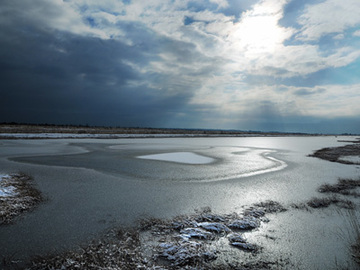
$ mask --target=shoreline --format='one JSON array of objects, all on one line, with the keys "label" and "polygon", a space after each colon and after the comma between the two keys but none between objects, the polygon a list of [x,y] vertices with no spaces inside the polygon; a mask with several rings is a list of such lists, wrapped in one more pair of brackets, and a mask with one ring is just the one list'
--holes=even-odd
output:
[{"label": "shoreline", "polygon": [[[312,154],[308,155],[311,157],[314,157],[333,162],[352,165],[360,165],[360,161],[355,160],[360,158],[360,140],[359,138],[355,141],[348,141],[352,143],[344,146],[336,147],[324,148],[317,150]],[[340,141],[343,142],[348,142],[346,141]]]},{"label": "shoreline", "polygon": [[[213,212],[209,207],[205,207],[192,214],[177,216],[171,219],[161,219],[149,218],[140,220],[131,227],[116,226],[108,229],[102,234],[81,247],[58,253],[33,257],[22,267],[29,270],[43,269],[94,268],[136,269],[160,269],[164,270],[187,269],[254,269],[286,269],[299,267],[286,256],[270,258],[263,253],[263,247],[247,239],[254,233],[258,233],[262,226],[270,223],[282,213],[292,211],[303,211],[312,214],[334,204],[335,209],[350,209],[349,218],[354,226],[354,230],[360,230],[360,223],[356,221],[355,204],[345,204],[343,200],[332,201],[329,196],[330,202],[325,204],[323,199],[315,198],[306,202],[285,206],[275,201],[265,201],[246,207],[242,205],[243,211],[239,213],[218,214]],[[360,265],[360,238],[357,238],[350,247],[354,259],[353,263]],[[9,261],[6,266],[3,259],[4,268],[20,267],[16,263]],[[360,197],[360,194],[349,194],[335,191],[339,195]],[[360,179],[352,180],[353,186],[360,187]],[[265,237],[275,242],[277,238],[266,233]],[[318,192],[326,193],[323,186],[320,186]],[[339,184],[344,180],[339,179]]]},{"label": "shoreline", "polygon": [[[161,128],[148,128],[104,127],[77,126],[61,125],[43,125],[21,124],[0,124],[0,139],[45,139],[68,138],[108,138],[112,139],[117,138],[150,138],[185,137],[251,137],[258,136],[262,137],[273,136],[336,136],[338,135],[315,134],[292,132],[268,132],[252,131],[230,130],[202,129]],[[347,136],[348,134],[343,134]]]}]

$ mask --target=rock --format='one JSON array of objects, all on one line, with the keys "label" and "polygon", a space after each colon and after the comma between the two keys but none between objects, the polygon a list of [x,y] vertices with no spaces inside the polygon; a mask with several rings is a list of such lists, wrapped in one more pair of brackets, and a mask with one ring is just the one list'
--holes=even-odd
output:
[{"label": "rock", "polygon": [[250,216],[246,216],[241,219],[234,220],[234,221],[227,226],[230,227],[230,228],[240,230],[251,230],[259,227],[260,225],[260,224],[259,220],[254,217]]},{"label": "rock", "polygon": [[176,230],[180,230],[184,228],[185,227],[183,223],[179,222],[175,222],[177,221],[173,222],[172,223],[172,228]]},{"label": "rock", "polygon": [[230,242],[231,243],[235,242],[246,243],[246,239],[240,234],[236,233],[233,233],[229,235],[228,238]]},{"label": "rock", "polygon": [[249,243],[235,242],[231,242],[231,245],[236,247],[242,249],[250,251],[256,251],[258,249],[257,246]]},{"label": "rock", "polygon": [[182,239],[183,238],[188,238],[186,239],[195,238],[209,240],[209,239],[213,239],[214,237],[211,233],[204,230],[200,228],[185,228],[180,231]]},{"label": "rock", "polygon": [[225,225],[221,223],[201,222],[203,223],[198,223],[198,226],[206,230],[217,233],[225,232],[226,233],[230,232],[230,229]]},{"label": "rock", "polygon": [[216,251],[211,251],[205,250],[201,243],[190,241],[182,241],[184,242],[170,243],[164,243],[159,246],[161,250],[159,255],[164,258],[170,261],[177,266],[183,266],[187,265],[194,264],[203,260],[213,260],[217,258]]},{"label": "rock", "polygon": [[245,215],[247,216],[251,216],[257,218],[265,216],[265,211],[258,209],[250,209],[246,211],[245,210]]},{"label": "rock", "polygon": [[204,221],[211,222],[225,222],[225,218],[221,216],[212,214],[203,214],[196,218],[197,223],[198,222],[206,222]]},{"label": "rock", "polygon": [[197,222],[193,220],[184,219],[182,220],[177,220],[173,221],[171,225],[173,229],[180,231],[182,229],[188,227],[197,227]]}]

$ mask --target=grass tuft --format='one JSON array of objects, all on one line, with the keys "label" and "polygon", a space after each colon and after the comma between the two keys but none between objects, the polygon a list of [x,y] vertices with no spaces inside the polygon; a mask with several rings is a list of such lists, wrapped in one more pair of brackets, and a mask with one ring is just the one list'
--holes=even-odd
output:
[{"label": "grass tuft", "polygon": [[331,197],[319,198],[313,198],[307,202],[307,205],[311,207],[312,208],[324,208],[328,207],[333,204],[334,204],[342,208],[349,209],[354,209],[355,207],[354,203],[352,201],[348,200],[344,200],[339,198],[335,196]]},{"label": "grass tuft", "polygon": [[360,268],[360,222],[358,217],[355,212],[356,211],[349,211],[350,215],[349,216],[349,220],[351,227],[353,230],[355,234],[355,243],[351,245],[351,248],[352,256],[354,260],[358,265]]},{"label": "grass tuft", "polygon": [[321,193],[335,193],[343,195],[348,195],[356,197],[359,197],[360,195],[358,192],[354,191],[356,188],[360,187],[360,179],[339,179],[337,184],[332,184],[334,185],[329,184],[325,184],[320,186],[318,190]]}]

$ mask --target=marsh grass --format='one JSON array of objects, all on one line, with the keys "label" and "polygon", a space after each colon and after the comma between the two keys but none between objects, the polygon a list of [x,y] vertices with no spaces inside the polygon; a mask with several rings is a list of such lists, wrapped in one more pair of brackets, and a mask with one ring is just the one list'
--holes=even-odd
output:
[{"label": "marsh grass", "polygon": [[[346,210],[338,210],[339,215],[343,217],[345,223],[343,227],[339,228],[339,237],[346,240],[348,244],[350,253],[353,260],[353,262],[348,262],[349,267],[345,269],[360,269],[360,224],[359,215],[356,210],[351,209]],[[356,266],[352,266],[350,265],[356,263]],[[343,269],[345,268],[337,267],[337,269]]]},{"label": "marsh grass", "polygon": [[360,178],[358,179],[344,179],[340,178],[337,184],[332,184],[334,185],[328,184],[324,184],[319,187],[318,191],[321,193],[334,193],[348,196],[348,195],[356,197],[359,197],[360,195],[355,189],[359,187],[360,187]]},{"label": "marsh grass", "polygon": [[356,211],[350,211],[349,220],[349,222],[353,231],[355,235],[355,241],[351,246],[351,250],[354,261],[356,262],[359,267],[360,267],[360,225],[359,218],[355,212]]},{"label": "marsh grass", "polygon": [[344,164],[355,165],[359,165],[359,163],[357,162],[353,162],[341,159],[341,157],[346,156],[359,156],[360,154],[360,144],[356,143],[358,144],[352,144],[338,147],[324,148],[316,151],[312,154],[308,155],[310,157],[315,157],[333,162],[336,162]]},{"label": "marsh grass", "polygon": [[32,177],[23,173],[17,173],[15,174],[10,174],[10,177],[2,180],[2,185],[6,187],[10,186],[14,188],[15,193],[11,196],[0,197],[0,225],[8,224],[13,222],[15,217],[16,217],[23,213],[31,210],[42,201],[45,200],[44,199],[40,191],[34,187]]},{"label": "marsh grass", "polygon": [[6,256],[2,256],[0,264],[0,267],[4,267],[4,269],[11,269],[13,270],[22,269],[17,265],[22,262],[20,261],[15,259],[16,255],[16,253],[14,253]]},{"label": "marsh grass", "polygon": [[339,207],[347,209],[354,209],[355,207],[355,205],[352,201],[348,200],[341,199],[336,196],[331,196],[333,197],[315,198],[313,198],[307,202],[307,205],[312,208],[324,208],[328,207],[333,204],[334,204]]},{"label": "marsh grass", "polygon": [[278,202],[272,200],[268,200],[266,201],[254,204],[255,207],[263,209],[264,212],[269,213],[274,213],[283,212],[287,211],[287,208],[286,208],[281,204]]},{"label": "marsh grass", "polygon": [[140,249],[140,244],[139,231],[132,229],[113,229],[108,232],[100,239],[94,240],[87,245],[79,248],[78,250],[71,251],[58,255],[52,255],[34,258],[31,265],[27,269],[31,270],[34,269],[125,269],[150,269],[151,265],[147,265],[147,262]]},{"label": "marsh grass", "polygon": [[[76,250],[52,256],[38,257],[32,260],[29,270],[40,269],[162,269],[272,269],[286,269],[288,263],[281,260],[267,261],[261,257],[261,248],[252,251],[231,245],[228,235],[235,233],[226,226],[235,219],[240,219],[255,213],[266,212],[274,213],[283,211],[284,207],[280,204],[270,201],[254,205],[241,214],[234,213],[225,215],[212,214],[211,209],[198,210],[195,214],[178,216],[168,220],[150,218],[139,221],[138,226],[134,228],[114,228],[103,236]],[[203,239],[189,234],[186,229],[200,229],[213,237]],[[221,260],[217,257],[223,253],[217,251],[217,246],[226,244],[225,251]],[[255,246],[244,239],[244,245]],[[260,222],[264,216],[258,217],[251,216]],[[217,228],[228,228],[220,232],[215,230]],[[229,253],[237,255],[226,255],[230,249],[234,249]],[[241,230],[236,233],[241,235]],[[250,262],[245,258],[251,258]],[[204,227],[201,225],[210,225]]]}]

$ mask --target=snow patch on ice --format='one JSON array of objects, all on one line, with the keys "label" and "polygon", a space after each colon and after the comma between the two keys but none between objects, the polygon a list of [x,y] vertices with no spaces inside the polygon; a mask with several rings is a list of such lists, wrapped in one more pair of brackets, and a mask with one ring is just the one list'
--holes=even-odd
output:
[{"label": "snow patch on ice", "polygon": [[10,179],[11,178],[10,175],[2,174],[0,174],[0,197],[12,197],[17,195],[16,188],[13,186],[9,185],[5,185],[6,180]]},{"label": "snow patch on ice", "polygon": [[215,161],[215,159],[197,154],[190,152],[176,152],[172,153],[167,153],[159,154],[147,155],[139,156],[136,158],[164,161],[174,162],[178,163],[189,164],[206,164],[211,163]]}]

